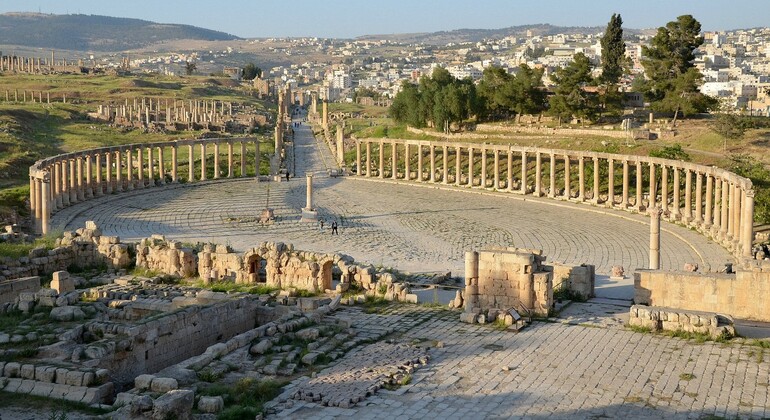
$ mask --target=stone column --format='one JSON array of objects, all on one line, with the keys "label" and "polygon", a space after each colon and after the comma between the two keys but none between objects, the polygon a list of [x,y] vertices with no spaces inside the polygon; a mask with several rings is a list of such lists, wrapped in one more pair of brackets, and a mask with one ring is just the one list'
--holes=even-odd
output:
[{"label": "stone column", "polygon": [[648,207],[655,207],[657,204],[657,184],[655,164],[653,163],[649,163],[649,186],[648,203]]},{"label": "stone column", "polygon": [[397,178],[397,174],[398,170],[397,165],[397,157],[398,159],[397,150],[397,142],[392,140],[390,144],[391,148],[391,179],[396,180]]},{"label": "stone column", "polygon": [[556,156],[552,151],[550,154],[550,183],[548,197],[554,198],[556,193],[555,191],[556,167]]},{"label": "stone column", "polygon": [[42,209],[40,200],[42,195],[40,183],[40,180],[34,175],[30,175],[30,212],[34,219],[34,227],[36,232],[39,233],[42,231],[41,227],[42,213]]},{"label": "stone column", "polygon": [[[137,168],[136,175],[137,173],[136,188],[139,189],[143,189],[145,186],[144,163],[143,149],[140,144],[136,148],[136,156]],[[129,150],[130,155],[134,151]]]},{"label": "stone column", "polygon": [[102,175],[102,152],[98,152],[95,157],[96,177],[95,195],[98,197],[102,196],[104,192],[104,187]]},{"label": "stone column", "polygon": [[685,177],[685,203],[684,212],[685,214],[683,219],[686,224],[693,220],[692,213],[692,171],[686,168]]},{"label": "stone column", "polygon": [[468,147],[468,181],[467,185],[471,187],[473,187],[474,183],[474,155],[473,157],[474,152],[472,147]]},{"label": "stone column", "polygon": [[493,188],[495,189],[499,189],[500,187],[499,180],[500,182],[499,163],[499,152],[497,149],[493,149],[494,156],[493,161]]},{"label": "stone column", "polygon": [[[93,177],[92,158],[90,153],[83,156],[85,169],[84,192],[84,199],[90,199],[94,197],[93,188]],[[51,208],[55,207],[53,201],[51,204]]]},{"label": "stone column", "polygon": [[680,179],[679,168],[675,167],[672,167],[673,173],[673,199],[671,217],[673,220],[677,220],[680,215],[680,196],[681,192]]},{"label": "stone column", "polygon": [[607,206],[614,207],[615,203],[614,194],[614,183],[615,177],[614,173],[615,165],[613,158],[608,158],[608,191]]},{"label": "stone column", "polygon": [[735,220],[735,224],[733,241],[738,245],[739,247],[742,239],[743,229],[743,204],[745,201],[746,195],[746,191],[740,186],[736,184],[736,199]]},{"label": "stone column", "polygon": [[82,156],[77,156],[75,160],[77,177],[77,193],[78,201],[85,201],[85,187],[83,177],[83,160]]},{"label": "stone column", "polygon": [[358,176],[362,176],[363,174],[361,163],[361,142],[358,140],[356,140],[356,166],[355,164],[356,171]]},{"label": "stone column", "polygon": [[661,165],[661,208],[664,215],[668,214],[669,209],[668,202],[668,169],[665,165]]},{"label": "stone column", "polygon": [[569,155],[564,155],[564,191],[563,198],[567,200],[571,199],[571,186],[570,163],[570,159]]},{"label": "stone column", "polygon": [[650,211],[651,220],[650,225],[650,256],[649,269],[654,270],[660,270],[660,235],[661,215],[662,211],[657,207],[652,207]]},{"label": "stone column", "polygon": [[455,151],[455,185],[458,186],[461,184],[461,159],[462,149],[460,146],[456,146]]},{"label": "stone column", "polygon": [[754,201],[755,194],[754,190],[745,191],[743,210],[743,220],[742,222],[743,232],[741,236],[742,240],[741,248],[743,257],[752,258],[753,236],[754,238],[753,227]]},{"label": "stone column", "polygon": [[629,206],[629,164],[628,160],[624,159],[623,162],[622,198],[621,207],[625,209]]},{"label": "stone column", "polygon": [[246,153],[247,155],[246,146],[246,142],[241,140],[240,145],[240,176],[242,177],[246,177],[247,173],[246,160]]},{"label": "stone column", "polygon": [[410,153],[410,146],[406,141],[404,144],[404,170],[405,172],[404,179],[408,181],[411,180],[411,175],[410,170],[411,172],[410,162],[411,158]]},{"label": "stone column", "polygon": [[581,155],[578,160],[579,166],[579,193],[578,198],[580,202],[585,201],[585,163],[584,156]]},{"label": "stone column", "polygon": [[711,174],[706,174],[706,183],[705,220],[704,220],[706,228],[710,228],[713,223],[713,178]]},{"label": "stone column", "polygon": [[422,182],[423,178],[422,176],[423,172],[423,162],[422,145],[418,143],[417,148],[417,175],[416,179],[418,182]]},{"label": "stone column", "polygon": [[521,180],[520,191],[523,196],[527,193],[527,152],[522,150],[521,155]]},{"label": "stone column", "polygon": [[737,202],[736,197],[736,187],[734,183],[730,183],[728,188],[729,200],[729,204],[727,210],[728,217],[727,224],[727,238],[732,240],[735,234],[735,210]]},{"label": "stone column", "polygon": [[506,170],[507,174],[506,185],[506,189],[509,191],[513,191],[513,178],[514,180],[513,173],[513,152],[509,147],[507,155],[507,161]]},{"label": "stone column", "polygon": [[722,179],[721,183],[722,187],[721,195],[720,216],[720,236],[723,240],[727,236],[728,228],[728,212],[730,196],[730,185],[726,179]]},{"label": "stone column", "polygon": [[122,171],[122,153],[118,149],[114,154],[116,169],[116,181],[115,192],[123,192]]},{"label": "stone column", "polygon": [[539,198],[542,194],[542,155],[538,150],[536,153],[535,176],[535,188],[534,195]]},{"label": "stone column", "polygon": [[[220,176],[220,157],[219,142],[218,140],[213,143],[214,148],[213,157],[213,162],[214,168],[213,179],[218,179]],[[276,151],[276,154],[280,156],[280,152]]]},{"label": "stone column", "polygon": [[312,211],[313,209],[313,202],[312,198],[313,190],[312,184],[313,174],[309,172],[306,176],[306,205],[305,210]]},{"label": "stone column", "polygon": [[259,183],[260,173],[260,162],[261,158],[260,151],[260,144],[259,140],[255,140],[255,178]]},{"label": "stone column", "polygon": [[39,185],[41,189],[40,193],[41,197],[40,203],[41,207],[41,232],[44,236],[49,233],[49,219],[51,210],[50,199],[50,178],[48,174],[45,174]]},{"label": "stone column", "polygon": [[[178,183],[178,148],[175,143],[171,148],[171,183]],[[230,150],[230,155],[232,158],[232,144],[230,144],[231,149]],[[232,177],[232,163],[230,166],[231,172],[230,176]]]},{"label": "stone column", "polygon": [[165,178],[165,170],[164,149],[163,145],[157,148],[158,152],[158,169],[159,185],[166,185]]},{"label": "stone column", "polygon": [[125,154],[126,159],[126,163],[127,171],[126,169],[127,179],[127,190],[131,191],[135,189],[135,182],[133,174],[134,170],[133,161],[133,147],[128,147]]},{"label": "stone column", "polygon": [[488,175],[487,172],[487,149],[485,148],[480,149],[481,155],[481,175],[480,184],[481,188],[486,188]]},{"label": "stone column", "polygon": [[232,141],[228,141],[227,146],[228,168],[228,178],[233,178],[234,174],[233,150],[233,146]]},{"label": "stone column", "polygon": [[322,102],[322,127],[325,131],[328,130],[328,103],[326,99],[325,98]]},{"label": "stone column", "polygon": [[431,183],[435,182],[435,174],[436,170],[435,159],[435,149],[433,144],[429,144],[428,148],[430,155],[429,164],[430,162],[430,171],[431,171],[429,179]]},{"label": "stone column", "polygon": [[192,144],[188,144],[188,182],[190,183],[194,182],[194,145]]},{"label": "stone column", "polygon": [[384,142],[381,140],[379,144],[379,151],[378,172],[378,177],[381,179],[385,178],[384,177]]},{"label": "stone column", "polygon": [[70,169],[69,172],[70,176],[69,179],[70,183],[69,185],[70,203],[74,204],[78,202],[78,191],[77,187],[78,183],[77,179],[76,162],[77,162],[75,158],[69,158],[69,165]]},{"label": "stone column", "polygon": [[366,160],[365,164],[366,174],[367,178],[372,176],[371,171],[371,142],[367,141],[366,144]]},{"label": "stone column", "polygon": [[202,141],[200,144],[200,151],[201,169],[201,173],[200,180],[203,181],[207,179],[206,168],[206,143]]},{"label": "stone column", "polygon": [[110,195],[113,191],[112,174],[113,155],[111,151],[106,151],[105,154],[106,161],[105,176],[105,192]]},{"label": "stone column", "polygon": [[61,168],[61,162],[57,160],[54,164],[53,190],[55,198],[54,207],[57,210],[63,208],[62,201],[61,179],[62,175]]},{"label": "stone column", "polygon": [[154,163],[153,154],[153,147],[149,145],[146,149],[147,153],[147,160],[148,166],[147,170],[148,178],[148,187],[152,187],[156,186],[155,179]]},{"label": "stone column", "polygon": [[636,165],[636,201],[635,206],[637,211],[641,212],[643,207],[642,205],[643,187],[643,171],[642,162],[639,160],[637,160]]},{"label": "stone column", "polygon": [[599,157],[593,157],[593,192],[592,203],[599,205],[600,180],[600,174]]},{"label": "stone column", "polygon": [[442,184],[447,184],[448,182],[448,147],[445,143],[442,149]]},{"label": "stone column", "polygon": [[703,205],[702,194],[703,184],[703,174],[697,171],[696,176],[695,204],[695,222],[699,224],[703,222]]}]

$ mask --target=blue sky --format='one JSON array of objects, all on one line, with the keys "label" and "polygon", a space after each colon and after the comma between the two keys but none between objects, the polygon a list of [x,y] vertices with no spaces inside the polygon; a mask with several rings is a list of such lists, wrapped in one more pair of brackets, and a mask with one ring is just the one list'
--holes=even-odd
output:
[{"label": "blue sky", "polygon": [[548,23],[564,26],[605,26],[612,13],[621,13],[626,28],[656,28],[683,14],[691,14],[702,23],[704,30],[722,30],[770,25],[770,0],[379,0],[205,0],[172,1],[168,0],[76,0],[0,0],[0,13],[15,11],[29,11],[60,14],[69,13],[93,14],[144,19],[158,22],[188,24],[226,32],[242,37],[302,36],[339,37],[410,32],[428,32],[466,28],[487,28],[492,29],[525,24]]}]

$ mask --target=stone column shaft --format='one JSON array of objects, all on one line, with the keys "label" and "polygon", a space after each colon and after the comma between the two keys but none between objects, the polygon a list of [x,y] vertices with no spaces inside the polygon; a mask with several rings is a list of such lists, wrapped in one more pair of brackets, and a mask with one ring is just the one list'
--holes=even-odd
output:
[{"label": "stone column shaft", "polygon": [[77,179],[77,193],[78,201],[85,201],[85,186],[83,176],[84,165],[83,164],[83,156],[78,156],[75,161],[76,165]]},{"label": "stone column shaft", "polygon": [[104,191],[104,186],[102,174],[103,174],[102,169],[102,154],[101,152],[95,155],[96,182],[95,195],[98,197],[103,195]]},{"label": "stone column shaft", "polygon": [[579,181],[579,192],[578,198],[581,202],[585,201],[585,160],[583,156],[580,156],[578,161],[579,165],[578,169]]},{"label": "stone column shaft", "polygon": [[600,166],[598,157],[593,157],[593,193],[592,202],[595,204],[599,204],[600,180]]},{"label": "stone column shaft", "polygon": [[361,162],[361,145],[360,141],[356,140],[356,165],[355,165],[357,173],[358,176],[362,176],[363,174]]},{"label": "stone column shaft", "polygon": [[536,152],[535,176],[535,190],[534,195],[539,198],[542,194],[542,156],[540,152]]},{"label": "stone column shaft", "polygon": [[745,191],[743,210],[743,223],[742,221],[743,232],[741,236],[742,242],[741,244],[742,256],[749,258],[752,257],[753,238],[754,238],[753,228],[754,200],[755,194],[754,190]]},{"label": "stone column shaft", "polygon": [[113,191],[113,174],[112,170],[113,160],[113,155],[111,151],[107,151],[105,154],[106,161],[105,176],[105,192],[110,195]]},{"label": "stone column shaft", "polygon": [[378,177],[382,179],[383,178],[384,178],[384,142],[380,141],[379,145],[379,149],[378,172]]},{"label": "stone column shaft", "polygon": [[673,173],[673,195],[672,214],[671,212],[672,219],[676,220],[679,215],[681,214],[680,209],[680,198],[681,190],[679,169],[676,167],[672,167]]},{"label": "stone column shaft", "polygon": [[661,166],[661,208],[664,215],[668,213],[669,209],[668,200],[668,168],[665,166]]},{"label": "stone column shaft", "polygon": [[468,181],[467,185],[471,187],[473,187],[474,183],[474,155],[473,157],[474,152],[472,147],[469,147],[468,152]]},{"label": "stone column shaft", "polygon": [[706,182],[705,217],[705,221],[706,227],[710,227],[713,223],[713,197],[714,193],[713,188],[713,178],[710,174],[706,174]]},{"label": "stone column shaft", "polygon": [[629,162],[624,159],[623,162],[622,198],[621,207],[626,209],[629,205]]},{"label": "stone column shaft", "polygon": [[493,189],[500,189],[500,174],[499,169],[500,171],[499,164],[499,152],[497,149],[493,149],[494,156],[493,159]]},{"label": "stone column shaft", "polygon": [[[178,148],[175,143],[171,148],[171,183],[178,183]],[[232,177],[232,163],[230,166],[231,172],[230,176]],[[230,155],[232,159],[232,144],[231,146]]]},{"label": "stone column shaft", "polygon": [[614,183],[615,179],[614,170],[615,165],[614,160],[610,158],[608,161],[608,194],[607,205],[610,207],[614,207],[615,203],[614,202]]},{"label": "stone column shaft", "polygon": [[643,169],[641,161],[636,161],[636,201],[635,206],[637,211],[641,212],[643,205],[642,206],[643,188]]},{"label": "stone column shaft", "polygon": [[430,155],[429,164],[430,162],[430,169],[431,173],[429,178],[430,182],[435,182],[436,163],[435,158],[435,150],[434,145],[430,144],[428,148]]},{"label": "stone column shaft", "polygon": [[527,152],[522,150],[521,155],[521,174],[520,176],[521,180],[520,191],[524,196],[527,192]]},{"label": "stone column shaft", "polygon": [[648,208],[657,207],[657,184],[655,164],[650,162],[649,167],[649,183]]},{"label": "stone column shaft", "polygon": [[448,182],[448,147],[447,145],[443,145],[442,156],[442,184],[447,184]]},{"label": "stone column shaft", "polygon": [[61,162],[57,160],[54,164],[53,190],[55,201],[54,206],[56,210],[63,208],[62,201],[61,178],[62,180]]},{"label": "stone column shaft", "polygon": [[50,185],[49,180],[43,179],[40,184],[41,192],[41,198],[40,202],[41,208],[41,233],[46,236],[49,232],[49,221],[51,209],[50,192]]},{"label": "stone column shaft", "polygon": [[721,182],[722,188],[721,194],[720,215],[720,236],[724,238],[727,234],[728,230],[728,212],[730,197],[730,186],[727,180],[723,179]]},{"label": "stone column shaft", "polygon": [[462,150],[460,146],[456,146],[455,153],[455,185],[458,186],[461,184],[461,160]]},{"label": "stone column shaft", "polygon": [[206,143],[201,141],[200,145],[201,155],[200,159],[201,161],[201,173],[200,180],[203,181],[207,179],[206,168]]},{"label": "stone column shaft", "polygon": [[685,197],[684,216],[683,220],[688,223],[693,220],[692,213],[692,171],[686,168],[685,173]]},{"label": "stone column shaft", "polygon": [[571,197],[571,185],[570,162],[570,158],[567,154],[564,157],[564,193],[563,195],[564,199],[569,200]]},{"label": "stone column shaft", "polygon": [[396,180],[398,171],[397,162],[398,157],[397,152],[397,142],[393,141],[392,140],[390,144],[391,148],[391,179]]},{"label": "stone column shaft", "polygon": [[313,174],[309,172],[306,176],[306,205],[305,209],[309,211],[313,211],[313,202],[312,197],[313,189],[312,184]]},{"label": "stone column shaft", "polygon": [[661,210],[656,207],[650,209],[651,222],[650,225],[650,258],[649,269],[654,270],[660,270],[660,236]]},{"label": "stone column shaft", "polygon": [[366,174],[367,178],[372,176],[371,169],[371,143],[367,141],[366,144],[366,160],[365,164]]},{"label": "stone column shaft", "polygon": [[115,189],[118,193],[123,191],[122,172],[122,154],[119,150],[114,153],[115,164],[116,168],[115,174],[116,176],[116,184]]},{"label": "stone column shaft", "polygon": [[556,190],[556,157],[554,153],[550,153],[550,168],[549,166],[550,171],[549,175],[550,177],[550,181],[548,197],[554,198],[556,194],[555,188]]},{"label": "stone column shaft", "polygon": [[409,144],[405,142],[404,145],[404,168],[405,174],[404,179],[408,181],[411,180],[411,173],[410,163],[411,159],[410,146]]},{"label": "stone column shaft", "polygon": [[696,179],[695,202],[695,215],[694,215],[696,223],[703,223],[703,200],[702,196],[703,182],[703,174],[699,173],[696,173]]},{"label": "stone column shaft", "polygon": [[[220,153],[219,146],[220,146],[218,141],[217,141],[212,145],[214,146],[213,159],[214,171],[213,175],[213,179],[218,179],[220,176]],[[277,154],[280,154],[280,152],[276,151]]]},{"label": "stone column shaft", "polygon": [[246,142],[241,140],[240,145],[240,176],[242,177],[246,177],[247,175],[247,170],[246,157],[247,153],[246,148]]}]

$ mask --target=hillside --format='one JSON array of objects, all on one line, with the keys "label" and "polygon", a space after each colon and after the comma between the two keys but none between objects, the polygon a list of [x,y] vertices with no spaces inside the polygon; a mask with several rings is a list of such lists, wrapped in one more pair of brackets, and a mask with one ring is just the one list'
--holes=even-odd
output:
[{"label": "hillside", "polygon": [[123,51],[141,48],[157,42],[179,39],[190,39],[211,41],[239,39],[234,35],[187,25],[156,23],[144,20],[80,14],[60,15],[53,15],[33,13],[0,13],[0,38],[3,44],[52,49],[86,51]]}]

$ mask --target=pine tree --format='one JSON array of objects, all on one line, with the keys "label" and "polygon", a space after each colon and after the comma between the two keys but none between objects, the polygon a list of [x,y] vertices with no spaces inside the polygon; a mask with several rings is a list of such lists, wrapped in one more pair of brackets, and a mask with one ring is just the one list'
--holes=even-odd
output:
[{"label": "pine tree", "polygon": [[623,40],[622,17],[618,14],[613,14],[608,24],[605,32],[601,40],[602,54],[602,81],[609,84],[617,84],[624,71],[625,55],[626,46]]}]

